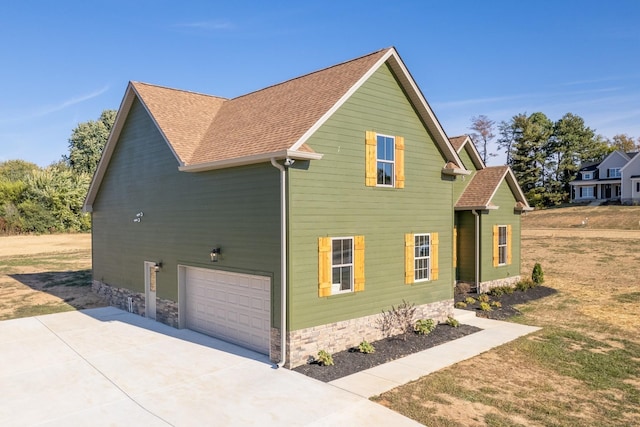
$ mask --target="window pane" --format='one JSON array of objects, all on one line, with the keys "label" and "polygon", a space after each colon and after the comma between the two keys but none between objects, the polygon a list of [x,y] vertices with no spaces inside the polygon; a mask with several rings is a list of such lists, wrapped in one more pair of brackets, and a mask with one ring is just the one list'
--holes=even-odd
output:
[{"label": "window pane", "polygon": [[502,226],[500,226],[499,229],[499,245],[505,245],[506,243],[507,238],[506,233],[507,235],[507,231],[506,227]]},{"label": "window pane", "polygon": [[499,249],[499,264],[506,264],[506,247],[504,246],[500,246]]},{"label": "window pane", "polygon": [[351,288],[351,267],[342,267],[341,270],[341,285],[340,289],[344,291],[346,290],[350,290]]},{"label": "window pane", "polygon": [[[333,240],[332,243],[332,261],[333,265],[338,265],[343,264],[342,259],[342,240]],[[338,282],[333,282],[336,283]]]},{"label": "window pane", "polygon": [[378,160],[382,160],[386,159],[385,152],[385,150],[386,146],[384,137],[378,135],[377,140],[377,158]]},{"label": "window pane", "polygon": [[386,155],[385,159],[388,160],[393,161],[394,159],[394,140],[391,138],[386,138],[386,146],[385,155]]},{"label": "window pane", "polygon": [[336,267],[332,268],[332,284],[336,284],[340,283],[341,277],[340,271],[341,267]]},{"label": "window pane", "polygon": [[343,252],[342,263],[345,264],[351,264],[352,262],[352,240],[350,239],[346,239],[342,241],[343,243]]}]

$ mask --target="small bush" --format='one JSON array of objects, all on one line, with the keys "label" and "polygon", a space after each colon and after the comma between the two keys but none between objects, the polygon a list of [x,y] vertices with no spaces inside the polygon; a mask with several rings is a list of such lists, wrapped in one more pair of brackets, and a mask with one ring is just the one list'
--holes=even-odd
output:
[{"label": "small bush", "polygon": [[466,283],[459,283],[455,285],[455,293],[459,295],[463,295],[467,294],[471,291],[471,287],[470,284]]},{"label": "small bush", "polygon": [[359,352],[366,354],[370,354],[375,352],[375,347],[370,343],[365,340],[364,340],[359,344],[358,348]]},{"label": "small bush", "polygon": [[485,302],[481,302],[480,305],[480,309],[483,311],[492,311],[492,309],[489,303]]},{"label": "small bush", "polygon": [[472,297],[468,297],[465,299],[465,303],[469,305],[475,304],[476,302],[476,300]]},{"label": "small bush", "polygon": [[455,304],[456,309],[457,308],[461,308],[462,309],[467,307],[467,303],[463,302],[464,301],[460,301]]},{"label": "small bush", "polygon": [[536,263],[534,266],[532,273],[532,277],[531,278],[533,282],[537,285],[544,283],[544,274],[541,267],[540,263]]},{"label": "small bush", "polygon": [[490,297],[486,294],[482,294],[478,296],[478,301],[482,303],[488,303],[490,301]]},{"label": "small bush", "polygon": [[501,302],[497,301],[491,301],[490,304],[490,306],[498,308],[501,308],[502,306]]},{"label": "small bush", "polygon": [[450,316],[447,319],[446,323],[450,326],[451,326],[455,328],[459,327],[460,325],[459,321],[454,318]]},{"label": "small bush", "polygon": [[497,297],[501,297],[501,296],[506,294],[508,295],[513,293],[514,292],[514,288],[510,286],[500,286],[498,287],[492,288],[488,293],[493,296]]},{"label": "small bush", "polygon": [[516,289],[520,291],[525,291],[531,288],[535,287],[535,283],[530,279],[526,278],[521,280],[516,284]]},{"label": "small bush", "polygon": [[414,327],[414,331],[420,335],[426,335],[433,331],[435,329],[436,325],[435,321],[432,319],[420,319],[415,323]]},{"label": "small bush", "polygon": [[385,336],[390,337],[399,332],[403,335],[406,341],[406,335],[411,329],[413,325],[413,320],[416,309],[415,304],[406,302],[404,299],[397,307],[392,305],[390,311],[382,311],[382,313],[378,319],[376,319],[378,329],[382,331]]},{"label": "small bush", "polygon": [[320,350],[318,353],[317,360],[318,363],[323,366],[330,366],[334,365],[334,362],[331,354],[328,352],[324,350]]}]

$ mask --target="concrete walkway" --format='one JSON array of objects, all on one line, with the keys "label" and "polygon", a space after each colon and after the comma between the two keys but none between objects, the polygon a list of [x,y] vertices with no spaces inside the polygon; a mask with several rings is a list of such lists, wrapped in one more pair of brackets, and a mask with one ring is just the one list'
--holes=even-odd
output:
[{"label": "concrete walkway", "polygon": [[446,367],[475,356],[520,337],[536,331],[541,328],[501,321],[479,318],[472,311],[454,309],[454,317],[461,323],[478,327],[484,330],[464,337],[385,364],[332,381],[329,384],[366,398],[375,396]]}]

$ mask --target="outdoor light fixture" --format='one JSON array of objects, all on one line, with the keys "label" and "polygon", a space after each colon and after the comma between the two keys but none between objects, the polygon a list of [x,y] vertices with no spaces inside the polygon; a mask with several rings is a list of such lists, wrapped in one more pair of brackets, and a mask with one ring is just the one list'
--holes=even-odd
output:
[{"label": "outdoor light fixture", "polygon": [[221,253],[221,249],[219,247],[217,248],[213,248],[210,253],[211,262],[217,262]]},{"label": "outdoor light fixture", "polygon": [[162,267],[162,262],[156,262],[154,266],[154,270],[155,272],[159,272]]}]

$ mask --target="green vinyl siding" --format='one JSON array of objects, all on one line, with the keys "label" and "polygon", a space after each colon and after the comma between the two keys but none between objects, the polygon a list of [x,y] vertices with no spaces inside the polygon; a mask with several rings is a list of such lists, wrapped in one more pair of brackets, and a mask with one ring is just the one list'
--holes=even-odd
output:
[{"label": "green vinyl siding", "polygon": [[[481,216],[481,276],[480,281],[483,282],[515,276],[520,274],[520,249],[521,219],[520,214],[514,212],[516,200],[511,191],[506,180],[503,180],[492,200],[493,204],[500,207],[499,209],[489,211]],[[495,267],[493,265],[493,225],[512,225],[512,264]]]},{"label": "green vinyl siding", "polygon": [[[322,160],[296,163],[289,171],[289,329],[294,330],[377,313],[405,300],[411,303],[422,304],[453,298],[452,238],[453,220],[452,198],[453,183],[442,177],[441,170],[446,162],[386,64],[379,69],[309,139],[308,144],[317,152],[325,154]],[[340,237],[358,235],[365,236],[365,291],[320,298],[318,294],[318,236]],[[365,187],[365,132],[369,130],[382,134],[405,137],[405,189]],[[426,233],[439,232],[439,280],[404,285],[404,233]]]},{"label": "green vinyl siding", "polygon": [[[178,301],[178,264],[272,276],[272,320],[277,324],[279,315],[273,307],[278,307],[280,275],[279,171],[268,164],[255,165],[207,172],[192,173],[178,172],[178,162],[141,104],[136,99],[129,113],[93,206],[93,273],[95,279],[113,286],[144,292],[143,261],[163,262],[163,266],[157,277],[157,297]],[[222,249],[221,260],[216,263],[211,263],[209,253],[215,245]],[[133,221],[139,211],[143,213],[139,224]]]},{"label": "green vinyl siding", "polygon": [[459,199],[467,185],[470,183],[476,171],[476,169],[465,147],[458,154],[462,161],[463,167],[472,173],[469,175],[458,176],[455,181],[454,186],[454,203]]}]

